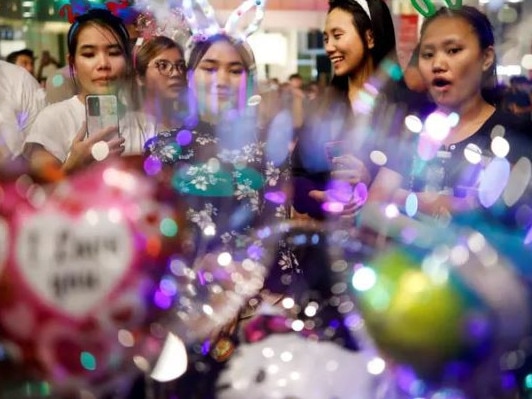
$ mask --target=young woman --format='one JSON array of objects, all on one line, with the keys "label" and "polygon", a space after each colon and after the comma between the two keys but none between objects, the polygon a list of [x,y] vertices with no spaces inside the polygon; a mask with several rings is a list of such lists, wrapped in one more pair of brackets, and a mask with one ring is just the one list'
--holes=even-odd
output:
[{"label": "young woman", "polygon": [[[85,123],[86,119],[85,99],[88,94],[115,94],[120,99],[129,97],[129,90],[132,80],[131,56],[128,33],[121,19],[102,9],[93,9],[77,18],[67,34],[70,71],[78,86],[78,94],[70,99],[46,107],[38,116],[26,140],[25,153],[36,170],[44,170],[50,166],[60,168],[67,173],[85,166],[94,161],[94,154],[99,159],[106,155],[111,156],[123,153],[141,153],[144,141],[143,130],[132,114],[125,112],[123,104],[119,104],[119,126],[107,128],[88,135]],[[107,144],[101,153],[97,154],[93,151],[93,144],[103,142]]]},{"label": "young woman", "polygon": [[[497,151],[492,145],[492,139],[502,133],[509,146],[508,154],[502,154],[511,165],[523,156],[529,157],[530,142],[525,135],[515,131],[513,118],[497,107],[496,84],[496,64],[493,32],[488,18],[475,8],[465,6],[455,10],[443,8],[425,22],[421,30],[419,64],[419,70],[434,102],[441,120],[440,125],[445,125],[448,114],[457,118],[454,124],[448,124],[447,130],[437,137],[438,132],[432,128],[430,122],[425,124],[425,131],[414,140],[413,146],[407,146],[399,155],[399,160],[380,170],[370,193],[370,199],[391,199],[403,206],[408,195],[412,193],[416,195],[419,211],[431,215],[447,215],[479,207],[479,200],[488,205],[479,195],[478,186],[481,173],[492,160],[497,160]],[[431,148],[428,155],[422,153],[421,148]],[[395,190],[399,185],[403,188]]]},{"label": "young woman", "polygon": [[[359,105],[365,101],[365,94],[364,86],[374,74],[381,63],[388,56],[395,60],[395,38],[392,19],[389,9],[382,0],[330,0],[324,31],[324,39],[325,49],[332,64],[334,75],[330,85],[315,113],[306,117],[293,157],[294,193],[294,214],[299,217],[303,214],[315,219],[322,219],[331,214],[323,211],[324,204],[329,200],[326,191],[331,178],[345,181],[351,185],[361,182],[368,183],[371,173],[368,169],[371,163],[368,158],[371,144],[365,131],[361,130],[352,135],[349,142],[345,141],[347,136],[346,132],[369,123]],[[337,213],[350,216],[359,205],[354,197],[343,202],[343,210]],[[353,116],[353,110],[357,111],[357,116]],[[356,151],[358,158],[354,156]]]},{"label": "young woman", "polygon": [[[189,113],[182,126],[158,134],[146,143],[147,163],[165,167],[158,176],[164,178],[169,171],[171,187],[183,195],[183,199],[187,204],[187,217],[194,228],[192,255],[195,264],[202,268],[208,268],[218,251],[229,253],[238,264],[240,254],[252,243],[258,243],[252,236],[252,228],[261,223],[275,223],[276,218],[282,219],[286,214],[281,184],[287,176],[274,161],[265,158],[265,144],[261,139],[256,107],[247,103],[256,89],[254,56],[247,44],[222,33],[194,43],[188,56]],[[214,398],[215,374],[223,367],[223,363],[229,352],[217,344],[230,342],[231,351],[236,343],[230,327],[219,340],[212,343],[210,356],[192,353],[190,359],[206,365],[205,369],[195,370],[192,363],[188,372],[177,381],[179,396],[190,398]],[[279,251],[278,268],[291,274],[293,266],[289,251],[282,247]],[[202,327],[213,324],[206,320]],[[232,287],[223,287],[230,291]]]},{"label": "young woman", "polygon": [[157,36],[144,42],[135,53],[135,69],[137,76],[137,82],[141,93],[141,107],[144,113],[145,121],[144,128],[152,127],[154,132],[167,131],[182,124],[185,110],[184,104],[186,99],[186,75],[187,71],[182,48],[173,40],[164,36]]}]

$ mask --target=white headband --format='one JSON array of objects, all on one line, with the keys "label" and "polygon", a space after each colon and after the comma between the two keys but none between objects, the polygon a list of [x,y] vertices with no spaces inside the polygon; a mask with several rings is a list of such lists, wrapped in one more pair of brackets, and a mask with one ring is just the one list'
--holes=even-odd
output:
[{"label": "white headband", "polygon": [[[184,15],[195,38],[204,40],[211,36],[222,33],[234,38],[244,40],[249,36],[259,29],[261,23],[264,17],[265,4],[267,0],[244,0],[230,15],[223,27],[219,25],[216,19],[214,9],[209,2],[209,0],[183,0],[182,4]],[[254,19],[243,28],[239,28],[239,23],[244,15],[252,9],[255,9]],[[197,17],[202,17],[202,21]]]},{"label": "white headband", "polygon": [[355,2],[359,4],[364,10],[368,16],[370,20],[372,19],[371,17],[370,8],[369,10],[368,0],[355,0]]}]

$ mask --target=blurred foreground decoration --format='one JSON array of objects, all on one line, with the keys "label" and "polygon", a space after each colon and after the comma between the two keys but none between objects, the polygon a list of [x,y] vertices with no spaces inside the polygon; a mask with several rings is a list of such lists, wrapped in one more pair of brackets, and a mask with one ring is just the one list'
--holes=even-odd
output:
[{"label": "blurred foreground decoration", "polygon": [[172,206],[159,202],[157,184],[143,175],[141,158],[125,158],[97,164],[84,171],[53,184],[39,185],[26,173],[14,173],[0,183],[0,209],[3,243],[2,250],[3,270],[0,276],[0,340],[2,347],[0,362],[0,393],[2,397],[17,398],[31,397],[28,382],[42,380],[43,396],[58,397],[66,393],[86,390],[97,395],[130,382],[129,378],[137,371],[133,360],[157,358],[166,333],[162,323],[166,310],[157,302],[157,293],[170,251],[178,252],[187,229],[184,216],[177,201]]},{"label": "blurred foreground decoration", "polygon": [[[508,369],[502,366],[502,359],[510,352],[519,348],[520,343],[530,334],[530,311],[528,286],[517,265],[518,259],[506,255],[500,243],[492,244],[493,234],[486,236],[473,229],[490,215],[480,213],[474,224],[465,222],[455,225],[443,225],[436,221],[427,220],[422,222],[386,212],[385,208],[369,205],[361,213],[362,224],[371,225],[387,238],[380,243],[384,246],[370,258],[362,262],[353,259],[351,285],[369,331],[394,373],[399,390],[412,397],[431,397],[441,389],[455,389],[464,397],[487,397],[498,391],[508,395],[517,388],[515,378],[507,373]],[[490,229],[501,231],[502,225],[492,224]],[[350,260],[349,251],[344,251],[345,260]]]}]

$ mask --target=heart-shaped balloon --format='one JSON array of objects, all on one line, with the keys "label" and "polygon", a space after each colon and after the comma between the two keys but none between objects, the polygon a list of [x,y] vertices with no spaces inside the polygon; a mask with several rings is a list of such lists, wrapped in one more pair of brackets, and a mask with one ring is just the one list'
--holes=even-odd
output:
[{"label": "heart-shaped balloon", "polygon": [[[137,355],[148,357],[143,351],[144,341],[152,338],[153,324],[157,325],[168,310],[158,305],[154,298],[167,266],[168,255],[180,252],[182,237],[188,231],[177,199],[170,205],[159,201],[159,190],[156,181],[144,175],[141,158],[113,160],[93,165],[85,170],[53,184],[39,185],[26,173],[12,179],[0,179],[0,313],[0,340],[5,340],[18,349],[14,351],[16,359],[28,374],[48,381],[59,391],[73,388],[97,391],[111,386],[114,380],[125,375],[134,368],[133,358]],[[0,397],[4,383],[0,378]]]}]

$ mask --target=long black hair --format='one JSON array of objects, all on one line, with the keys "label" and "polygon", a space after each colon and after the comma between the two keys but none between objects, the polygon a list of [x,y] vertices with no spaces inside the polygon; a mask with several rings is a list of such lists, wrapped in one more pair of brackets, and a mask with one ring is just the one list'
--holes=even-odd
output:
[{"label": "long black hair", "polygon": [[[338,8],[352,15],[354,26],[362,40],[364,49],[364,57],[371,56],[375,69],[387,57],[391,57],[395,62],[396,58],[396,44],[393,20],[389,9],[385,2],[381,0],[367,0],[370,16],[356,0],[329,0],[329,8],[328,13]],[[331,84],[338,92],[347,97],[348,87],[348,76],[333,76]],[[371,30],[374,40],[374,47],[370,49],[367,41],[366,32]]]}]

